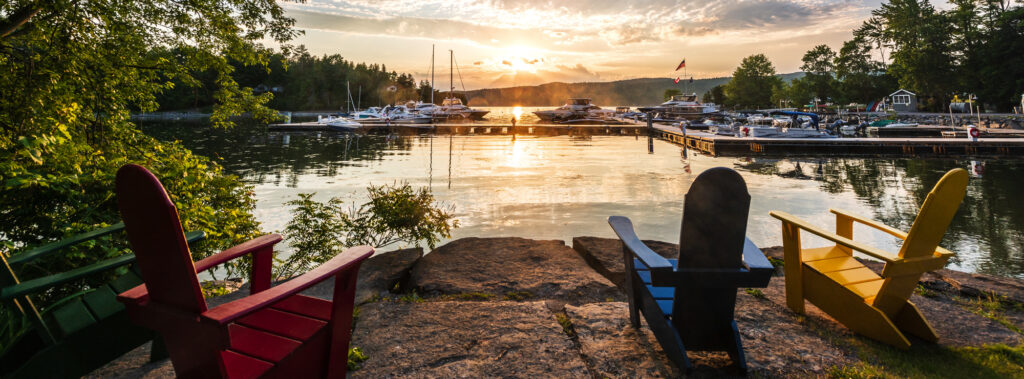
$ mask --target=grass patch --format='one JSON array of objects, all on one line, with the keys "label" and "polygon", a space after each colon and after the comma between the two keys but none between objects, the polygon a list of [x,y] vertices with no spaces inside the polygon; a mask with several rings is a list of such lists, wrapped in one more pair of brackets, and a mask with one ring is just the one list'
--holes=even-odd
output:
[{"label": "grass patch", "polygon": [[571,321],[564,313],[556,313],[555,315],[556,319],[561,326],[565,334],[571,338],[575,338],[577,336]]},{"label": "grass patch", "polygon": [[1022,330],[1011,322],[1005,317],[1004,312],[1009,308],[1018,311],[1022,311],[1022,305],[1008,301],[1004,296],[1000,296],[993,294],[989,294],[984,298],[965,298],[957,296],[952,299],[962,307],[971,312],[992,320],[1019,334],[1024,334]]},{"label": "grass patch", "polygon": [[1000,344],[975,347],[950,348],[934,345],[919,343],[907,351],[857,337],[851,339],[862,362],[856,365],[844,367],[835,367],[830,370],[829,376],[835,378],[989,378],[1020,377],[1024,371],[1024,346],[1012,347]]},{"label": "grass patch", "polygon": [[533,294],[527,291],[510,291],[504,294],[504,299],[507,300],[518,301],[522,301],[533,297]]},{"label": "grass patch", "polygon": [[405,294],[397,298],[397,301],[402,302],[421,303],[426,301],[425,299],[419,296],[417,292],[414,289],[411,293]]},{"label": "grass patch", "polygon": [[349,371],[353,371],[357,370],[361,368],[360,364],[368,359],[368,356],[364,354],[360,347],[354,347],[348,349],[348,356],[347,365]]},{"label": "grass patch", "polygon": [[776,268],[782,267],[786,266],[784,260],[772,257],[767,257],[771,265]]},{"label": "grass patch", "polygon": [[755,298],[760,299],[765,299],[766,297],[764,293],[759,289],[755,288],[745,288],[744,291],[749,294]]},{"label": "grass patch", "polygon": [[915,289],[915,293],[921,296],[929,298],[935,298],[939,296],[939,294],[919,284]]},{"label": "grass patch", "polygon": [[452,300],[475,301],[484,301],[493,299],[496,295],[487,293],[479,292],[468,292],[470,293],[448,294],[440,296],[440,300]]},{"label": "grass patch", "polygon": [[832,367],[828,372],[828,376],[834,378],[990,378],[1021,377],[1024,372],[1024,345],[1015,347],[1000,344],[988,345],[980,347],[965,347],[951,348],[916,340],[909,350],[902,350],[861,336],[838,333],[814,319],[800,315],[798,321],[812,330],[833,345],[854,352],[859,363],[843,367]]}]

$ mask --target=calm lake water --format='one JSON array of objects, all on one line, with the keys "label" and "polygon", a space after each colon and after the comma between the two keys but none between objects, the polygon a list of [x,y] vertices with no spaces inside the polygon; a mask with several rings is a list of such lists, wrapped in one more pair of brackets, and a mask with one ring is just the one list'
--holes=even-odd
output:
[{"label": "calm lake water", "polygon": [[[735,168],[746,180],[752,199],[747,235],[760,246],[781,245],[780,222],[767,214],[771,210],[784,210],[828,229],[835,224],[828,207],[843,208],[907,230],[919,206],[935,182],[951,167],[971,168],[971,159],[866,159],[832,158],[810,159],[718,158],[683,152],[679,146],[641,136],[546,137],[520,136],[357,136],[326,132],[283,133],[242,126],[226,131],[190,124],[145,126],[146,132],[166,141],[176,139],[195,152],[218,159],[226,169],[254,185],[257,201],[256,216],[265,231],[282,231],[290,216],[286,203],[301,193],[315,192],[317,200],[339,197],[359,204],[366,200],[365,186],[403,182],[431,188],[437,200],[452,205],[460,224],[451,237],[515,236],[570,241],[573,236],[615,237],[605,221],[611,214],[631,217],[642,239],[678,241],[683,197],[696,175],[709,168],[719,166]],[[942,244],[957,253],[951,266],[960,270],[1024,277],[1024,200],[1021,189],[1024,179],[1024,160],[998,160],[974,161],[985,166],[983,176],[972,177],[966,198]],[[899,248],[899,239],[858,226],[854,238],[894,252]],[[812,247],[825,245],[824,240],[805,238]]]}]

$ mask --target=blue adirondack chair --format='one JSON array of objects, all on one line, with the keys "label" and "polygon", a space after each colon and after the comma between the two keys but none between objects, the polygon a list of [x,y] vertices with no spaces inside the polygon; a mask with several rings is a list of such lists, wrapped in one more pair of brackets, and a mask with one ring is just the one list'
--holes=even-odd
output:
[{"label": "blue adirondack chair", "polygon": [[745,235],[750,198],[742,177],[732,169],[718,167],[707,170],[698,176],[685,197],[681,231],[679,259],[666,259],[649,249],[636,234],[630,219],[620,216],[609,217],[609,223],[622,242],[627,274],[626,289],[629,301],[629,315],[632,326],[639,329],[641,312],[669,359],[687,372],[693,368],[685,351],[726,351],[739,369],[746,370],[746,362],[734,315],[736,296],[739,287],[766,287],[774,270],[766,257]]}]

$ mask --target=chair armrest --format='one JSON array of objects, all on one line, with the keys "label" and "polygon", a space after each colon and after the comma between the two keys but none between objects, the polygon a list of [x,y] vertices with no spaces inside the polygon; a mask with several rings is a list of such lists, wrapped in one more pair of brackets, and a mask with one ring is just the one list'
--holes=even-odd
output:
[{"label": "chair armrest", "polygon": [[905,240],[907,237],[907,233],[870,219],[850,213],[850,212],[833,208],[829,211],[839,216],[846,217],[864,225],[868,226],[887,233],[895,237]]},{"label": "chair armrest", "polygon": [[8,263],[12,265],[19,264],[23,264],[41,257],[47,256],[66,247],[110,234],[124,229],[124,223],[121,222],[102,228],[83,233],[41,246],[37,247],[26,252],[12,256],[8,258]]},{"label": "chair armrest", "polygon": [[100,262],[70,270],[65,272],[30,280],[14,285],[3,288],[0,292],[0,301],[4,301],[26,295],[43,291],[50,288],[90,275],[135,262],[136,258],[133,254],[127,254]]},{"label": "chair armrest", "polygon": [[221,305],[201,314],[203,321],[216,323],[220,325],[224,325],[298,293],[330,277],[347,268],[357,265],[374,253],[374,248],[364,245],[347,249],[322,265],[298,277],[276,286],[253,295]]},{"label": "chair armrest", "polygon": [[631,222],[627,217],[619,216],[612,216],[608,218],[608,222],[621,241],[624,247],[633,253],[641,262],[652,270],[672,270],[673,266],[668,260],[653,251],[642,242],[635,233],[634,228]]},{"label": "chair armrest", "polygon": [[763,253],[749,238],[745,238],[745,241],[743,251],[743,262],[750,271],[766,270],[770,272],[774,272],[774,267]]},{"label": "chair armrest", "polygon": [[697,287],[712,288],[761,287],[767,286],[775,269],[761,251],[750,239],[746,237],[743,252],[743,263],[745,267],[739,268],[696,268],[678,267],[674,273],[667,275],[656,276],[652,274],[652,284],[662,286],[683,284]]},{"label": "chair armrest", "polygon": [[754,271],[743,268],[716,269],[711,268],[681,268],[676,271],[656,277],[652,274],[652,286],[673,286],[682,285],[705,288],[767,287],[773,272],[760,270]]},{"label": "chair armrest", "polygon": [[196,273],[202,272],[211,268],[242,256],[259,250],[267,247],[271,247],[282,240],[282,236],[278,234],[268,234],[242,243],[203,259],[195,263]]},{"label": "chair armrest", "polygon": [[785,212],[777,211],[771,211],[770,215],[782,221],[782,222],[791,224],[818,236],[829,240],[841,245],[863,253],[888,263],[903,260],[900,257],[881,250],[852,240],[824,230],[814,226],[796,217]]}]

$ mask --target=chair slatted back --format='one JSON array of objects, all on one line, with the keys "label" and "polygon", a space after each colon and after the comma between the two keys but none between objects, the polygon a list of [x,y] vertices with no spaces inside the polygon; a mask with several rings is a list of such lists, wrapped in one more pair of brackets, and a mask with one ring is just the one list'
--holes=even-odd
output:
[{"label": "chair slatted back", "polygon": [[[962,169],[953,169],[946,173],[936,184],[926,197],[901,249],[897,256],[907,259],[926,257],[933,255],[960,205],[965,195],[968,181],[968,173]],[[922,274],[887,277],[872,303],[873,305],[888,315],[893,316],[901,310],[917,285]]]},{"label": "chair slatted back", "polygon": [[[739,268],[743,266],[743,251],[750,198],[744,180],[737,172],[729,168],[717,167],[705,171],[696,178],[685,197],[680,239],[679,268]],[[732,324],[737,288],[676,287],[673,308],[673,321],[685,346],[689,349],[722,349],[733,345]]]},{"label": "chair slatted back", "polygon": [[927,196],[909,232],[906,240],[898,254],[901,258],[909,258],[924,257],[932,255],[948,228],[965,195],[968,181],[968,173],[962,169],[954,169],[946,173],[936,184]]},{"label": "chair slatted back", "polygon": [[722,166],[706,170],[696,178],[685,197],[680,239],[679,267],[706,268],[742,268],[742,253],[745,240],[745,232],[749,210],[750,197],[744,180],[736,171]]},{"label": "chair slatted back", "polygon": [[175,207],[159,180],[142,166],[128,164],[118,170],[116,181],[118,203],[131,246],[134,251],[151,300],[189,312],[200,313],[207,310],[188,245]]}]

